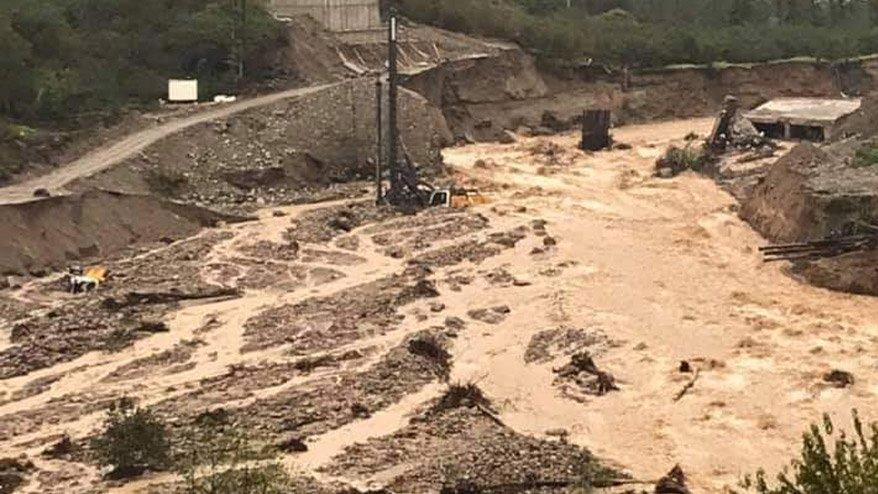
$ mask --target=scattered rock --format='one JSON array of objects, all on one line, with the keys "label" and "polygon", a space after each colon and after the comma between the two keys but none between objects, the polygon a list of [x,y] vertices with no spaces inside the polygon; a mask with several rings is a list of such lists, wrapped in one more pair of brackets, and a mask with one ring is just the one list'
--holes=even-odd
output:
[{"label": "scattered rock", "polygon": [[520,126],[516,128],[515,133],[521,136],[527,137],[531,137],[535,134],[532,128],[527,126]]},{"label": "scattered rock", "polygon": [[283,452],[289,453],[300,452],[304,452],[308,451],[308,447],[302,438],[298,437],[292,437],[278,444],[278,449]]},{"label": "scattered rock", "polygon": [[442,312],[446,308],[445,304],[441,303],[432,303],[431,305],[430,303],[430,308],[431,312],[437,313]]},{"label": "scattered rock", "polygon": [[275,217],[284,217],[288,215],[287,213],[281,210],[275,210],[272,212],[272,216]]},{"label": "scattered rock", "polygon": [[835,369],[827,373],[823,377],[824,381],[837,388],[845,388],[854,385],[855,379],[853,375],[849,372]]},{"label": "scattered rock", "polygon": [[497,139],[500,144],[512,144],[518,141],[517,140],[514,134],[508,131],[501,131],[498,136]]},{"label": "scattered rock", "polygon": [[51,197],[51,194],[49,190],[45,188],[38,188],[34,190],[33,195],[34,197],[43,198],[47,198]]},{"label": "scattered rock", "polygon": [[445,327],[456,330],[463,330],[466,326],[466,322],[462,319],[458,317],[453,316],[445,318]]},{"label": "scattered rock", "polygon": [[137,331],[140,331],[150,333],[165,333],[170,331],[170,329],[165,322],[157,321],[143,321],[137,326]]},{"label": "scattered rock", "polygon": [[500,324],[512,310],[507,306],[497,306],[499,307],[470,310],[467,314],[472,319],[489,324]]},{"label": "scattered rock", "polygon": [[545,247],[553,247],[557,245],[557,243],[556,239],[550,236],[547,236],[543,238],[543,243]]},{"label": "scattered rock", "polygon": [[689,362],[684,360],[680,362],[679,368],[679,372],[684,373],[689,373],[693,372],[692,366]]}]

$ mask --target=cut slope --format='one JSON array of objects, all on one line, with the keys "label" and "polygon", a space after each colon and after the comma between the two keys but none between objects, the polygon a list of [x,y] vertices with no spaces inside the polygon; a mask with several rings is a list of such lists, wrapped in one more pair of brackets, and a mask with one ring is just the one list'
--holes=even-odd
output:
[{"label": "cut slope", "polygon": [[147,196],[136,196],[97,191],[92,191],[82,195],[58,197],[25,203],[0,206],[0,273],[16,273],[39,272],[49,268],[63,268],[67,262],[110,255],[136,242],[146,242],[181,238],[192,235],[205,226],[213,225],[220,221],[236,221],[242,218],[219,214],[192,206],[183,205]]}]

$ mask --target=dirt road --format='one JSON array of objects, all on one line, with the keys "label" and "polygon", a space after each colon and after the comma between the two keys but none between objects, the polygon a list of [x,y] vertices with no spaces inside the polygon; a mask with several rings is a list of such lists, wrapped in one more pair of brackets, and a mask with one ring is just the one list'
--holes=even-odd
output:
[{"label": "dirt road", "polygon": [[200,112],[190,116],[174,119],[166,123],[134,133],[115,143],[92,151],[75,161],[62,165],[57,169],[47,174],[10,186],[0,188],[0,204],[18,203],[33,200],[35,190],[42,188],[49,190],[54,196],[63,192],[63,188],[71,182],[97,173],[131,156],[163,138],[197,124],[224,117],[250,109],[267,105],[286,99],[299,97],[319,91],[332,85],[316,86],[289,90],[249,99]]},{"label": "dirt road", "polygon": [[[114,352],[95,352],[0,382],[0,450],[32,457],[42,473],[24,492],[82,492],[105,489],[93,464],[42,458],[38,453],[65,431],[77,438],[87,438],[101,422],[101,408],[91,403],[128,394],[172,417],[185,417],[220,406],[265,431],[287,431],[283,424],[300,423],[295,432],[307,436],[308,452],[286,452],[282,463],[295,475],[358,486],[391,486],[395,492],[433,492],[413,487],[436,478],[433,469],[481,445],[448,437],[459,429],[467,439],[485,431],[459,422],[435,428],[410,418],[446,386],[405,350],[405,341],[417,332],[442,330],[449,335],[450,382],[477,382],[509,429],[499,436],[506,442],[514,433],[558,445],[550,431],[566,430],[572,443],[586,447],[641,479],[655,479],[679,462],[692,480],[694,492],[719,493],[758,468],[778,469],[796,453],[802,430],[828,412],[845,425],[853,407],[872,421],[878,408],[878,300],[816,289],[789,278],[778,265],[763,265],[756,249],[764,241],[737,217],[735,201],[708,179],[691,173],[666,181],[651,177],[654,160],[670,142],[680,142],[689,131],[708,132],[711,121],[692,120],[617,129],[615,138],[633,149],[587,154],[575,149],[576,136],[524,139],[512,145],[475,145],[446,150],[446,161],[458,170],[459,179],[491,194],[493,203],[470,212],[397,218],[375,216],[356,223],[344,215],[346,233],[314,234],[304,217],[326,205],[287,207],[279,215],[264,210],[258,222],[221,227],[198,265],[204,281],[246,288],[242,298],[183,306],[164,317],[169,329]],[[590,351],[599,367],[617,377],[619,391],[572,400],[569,384],[558,383],[553,370],[567,364],[573,351]],[[418,285],[426,300],[398,290],[416,266],[424,266],[438,293]],[[823,381],[823,374],[835,368],[851,372],[857,380],[851,388],[836,388]],[[158,474],[119,488],[115,492],[147,492],[149,485],[173,479]],[[51,298],[34,284],[18,296],[35,304]],[[679,371],[684,360],[700,372],[690,388],[694,374]],[[486,459],[492,469],[509,462],[504,456]],[[339,216],[327,215],[313,225],[337,224]],[[583,337],[546,340],[546,334],[579,334]],[[525,231],[517,243],[497,234]],[[302,362],[329,362],[302,373]],[[289,253],[288,236],[298,240],[295,256]],[[350,414],[352,402],[369,413]],[[538,475],[558,462],[545,461]],[[531,455],[540,448],[514,448]]]}]

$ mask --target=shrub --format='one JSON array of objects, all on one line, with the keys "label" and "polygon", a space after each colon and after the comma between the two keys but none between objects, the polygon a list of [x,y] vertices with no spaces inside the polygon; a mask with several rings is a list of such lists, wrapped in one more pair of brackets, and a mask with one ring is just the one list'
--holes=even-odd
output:
[{"label": "shrub", "polygon": [[[776,486],[769,486],[765,472],[759,470],[754,479],[746,478],[742,485],[749,490],[754,490],[760,494],[836,494],[873,493],[878,492],[878,424],[874,423],[866,430],[855,409],[853,415],[854,434],[851,438],[843,431],[837,432],[829,416],[825,415],[822,429],[814,423],[804,435],[801,458],[793,461],[789,469],[778,475]],[[827,444],[834,439],[834,449]]]},{"label": "shrub", "polygon": [[878,165],[878,146],[868,146],[858,150],[855,154],[854,159],[853,166],[857,168],[871,167],[872,166]]},{"label": "shrub", "polygon": [[180,454],[176,461],[178,471],[184,480],[183,491],[188,494],[285,494],[292,491],[292,482],[281,464],[276,461],[277,450],[253,440],[252,436],[237,424],[231,422],[230,416],[224,409],[203,413],[196,421],[195,428],[184,437]]},{"label": "shrub", "polygon": [[701,170],[708,161],[708,156],[702,147],[694,147],[691,143],[682,148],[673,145],[668,148],[663,156],[656,162],[656,169],[661,170],[666,168],[670,169],[674,176],[687,170]]},{"label": "shrub", "polygon": [[169,465],[170,449],[165,426],[151,411],[136,407],[131,399],[123,398],[108,410],[102,434],[92,440],[92,448],[100,464],[114,468],[110,474],[115,477],[127,477],[141,474],[147,470],[161,470]]}]

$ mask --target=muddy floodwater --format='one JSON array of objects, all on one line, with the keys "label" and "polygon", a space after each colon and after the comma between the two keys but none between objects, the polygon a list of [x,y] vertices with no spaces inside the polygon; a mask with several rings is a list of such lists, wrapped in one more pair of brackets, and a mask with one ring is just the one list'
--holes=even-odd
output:
[{"label": "muddy floodwater", "polygon": [[[150,317],[166,324],[161,333],[137,334],[111,350],[60,335],[48,321],[62,319],[82,300],[56,291],[52,279],[33,281],[16,291],[4,291],[0,393],[0,448],[6,456],[28,455],[41,473],[23,492],[149,492],[150,486],[175,480],[171,474],[155,474],[121,487],[102,484],[96,467],[86,462],[45,458],[39,453],[65,433],[82,440],[96,433],[106,404],[128,394],[167,418],[185,420],[208,408],[222,407],[277,441],[301,433],[308,451],[283,453],[282,462],[291,473],[328,485],[395,486],[402,493],[433,483],[433,464],[460,454],[466,442],[434,432],[459,429],[471,419],[462,416],[431,427],[429,419],[409,421],[444,392],[447,382],[476,383],[507,430],[499,434],[480,422],[474,436],[575,461],[577,445],[638,479],[655,480],[679,462],[690,478],[694,492],[721,492],[758,468],[778,469],[797,453],[802,432],[825,412],[846,424],[854,407],[866,417],[878,408],[878,299],[836,293],[808,286],[786,275],[783,264],[763,264],[757,248],[766,242],[738,217],[736,201],[708,178],[688,173],[667,181],[653,177],[654,163],[668,145],[710,130],[710,120],[687,120],[616,129],[614,139],[630,146],[593,154],[577,151],[575,134],[521,139],[511,145],[481,144],[450,148],[443,153],[461,185],[480,189],[492,202],[466,211],[430,211],[413,217],[373,211],[368,200],[261,210],[258,221],[226,226],[119,261],[118,270],[132,276],[109,284],[104,295],[124,301],[125,284],[156,276],[199,294],[216,287],[237,290],[232,296],[181,300],[150,306]],[[592,394],[583,380],[556,372],[582,351],[614,379],[616,390]],[[838,368],[855,376],[855,385],[840,389],[824,382],[823,375]],[[448,358],[427,357],[415,351],[425,340],[447,348]],[[52,309],[56,316],[31,319],[13,333],[14,322]],[[26,335],[42,332],[54,343],[40,346]],[[421,449],[429,460],[401,452]],[[559,430],[570,444],[558,445]]]}]

